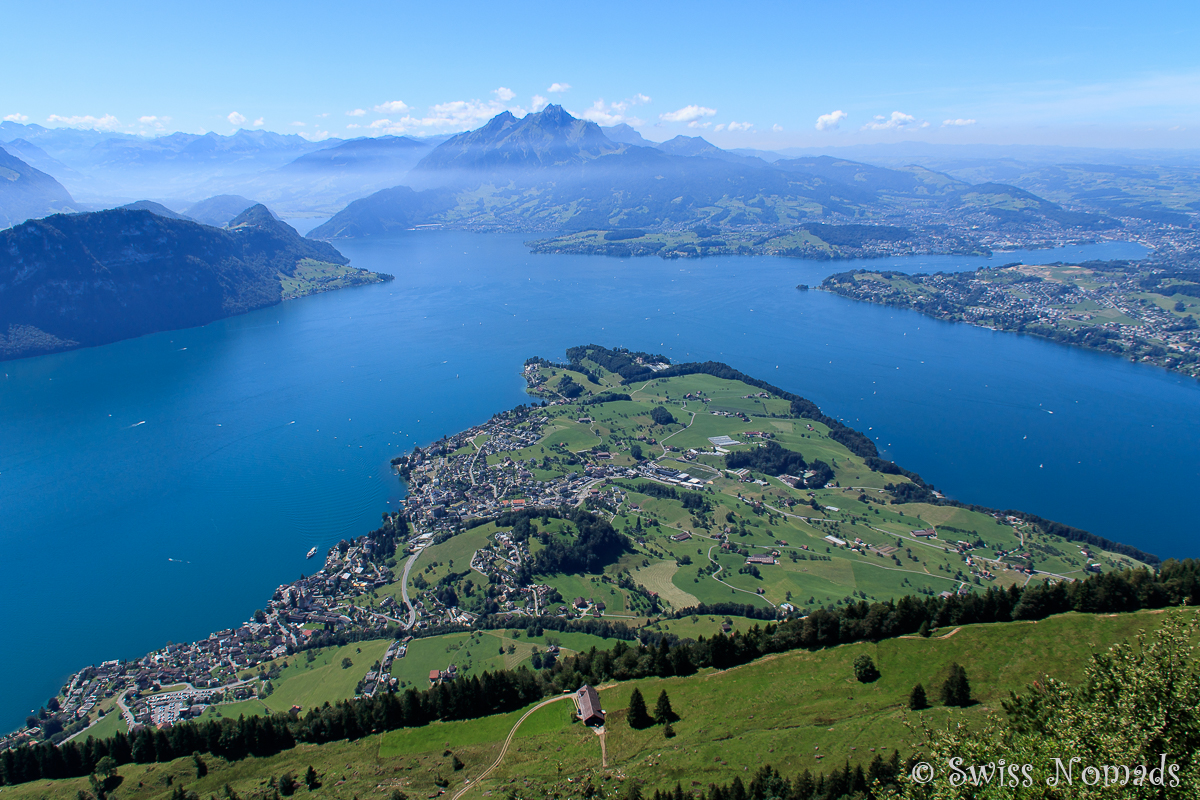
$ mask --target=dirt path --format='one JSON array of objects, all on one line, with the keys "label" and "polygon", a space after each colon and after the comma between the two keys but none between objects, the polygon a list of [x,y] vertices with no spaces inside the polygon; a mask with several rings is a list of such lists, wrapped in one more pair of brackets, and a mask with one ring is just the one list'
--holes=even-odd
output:
[{"label": "dirt path", "polygon": [[[458,800],[469,791],[485,779],[499,766],[507,751],[519,727],[531,714],[545,706],[571,697],[571,695],[558,695],[558,696],[542,701],[530,709],[518,719],[510,731],[495,761],[474,780],[467,783],[451,797],[451,800]],[[603,738],[602,740],[602,752],[603,750]]]},{"label": "dirt path", "polygon": [[[944,634],[936,637],[930,637],[936,640],[942,640],[947,639],[954,635],[963,628],[959,626]],[[927,638],[914,634],[904,635],[897,638],[906,639],[912,639]]]},{"label": "dirt path", "polygon": [[667,456],[667,450],[665,446],[665,442],[674,436],[690,428],[694,422],[696,414],[685,409],[679,409],[691,414],[691,419],[687,425],[682,429],[671,434],[666,437],[659,442],[659,446],[663,449],[663,457]]}]

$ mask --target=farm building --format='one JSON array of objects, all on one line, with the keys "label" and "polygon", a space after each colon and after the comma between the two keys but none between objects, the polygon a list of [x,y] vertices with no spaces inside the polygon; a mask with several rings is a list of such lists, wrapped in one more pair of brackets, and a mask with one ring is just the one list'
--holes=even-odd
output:
[{"label": "farm building", "polygon": [[585,684],[576,691],[573,698],[577,708],[577,716],[587,725],[602,725],[604,721],[604,715],[598,694],[594,688]]}]

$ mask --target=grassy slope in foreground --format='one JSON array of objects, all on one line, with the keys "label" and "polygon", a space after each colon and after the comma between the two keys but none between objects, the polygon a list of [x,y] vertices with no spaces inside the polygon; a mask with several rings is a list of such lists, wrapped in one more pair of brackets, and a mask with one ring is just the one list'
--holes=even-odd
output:
[{"label": "grassy slope in foreground", "polygon": [[[975,724],[1013,691],[1044,675],[1072,681],[1079,677],[1090,655],[1145,629],[1154,630],[1167,616],[1160,611],[1116,615],[1065,614],[1040,621],[975,625],[937,632],[933,638],[909,637],[777,655],[722,672],[708,670],[687,678],[637,680],[601,688],[601,697],[608,714],[607,769],[601,767],[599,741],[591,731],[569,721],[570,700],[557,701],[530,716],[519,730],[501,766],[470,797],[506,791],[511,782],[577,797],[588,777],[606,796],[625,795],[622,776],[644,780],[643,791],[672,787],[676,781],[727,782],[769,762],[790,777],[805,768],[817,772],[852,762],[868,763],[876,753],[910,753],[918,735],[905,724]],[[271,757],[228,764],[208,756],[209,776],[198,780],[190,757],[163,764],[122,766],[121,800],[166,799],[177,784],[204,797],[219,795],[226,782],[244,798],[264,791],[264,781],[290,771],[300,777],[311,764],[324,784],[315,796],[343,798],[376,796],[396,788],[415,798],[433,793],[436,779],[445,778],[452,792],[491,764],[521,711],[478,720],[435,724],[368,737],[357,742],[300,747]],[[666,688],[678,716],[675,739],[665,739],[659,726],[636,732],[626,725],[624,709],[634,685],[652,702]],[[977,704],[963,710],[937,707],[937,685],[952,661],[965,665]],[[85,778],[5,787],[5,798],[71,797],[88,786]],[[863,652],[871,655],[883,676],[873,684],[860,684],[853,679],[853,660]],[[907,695],[917,681],[923,683],[936,707],[917,713],[907,711]],[[448,750],[466,765],[454,772]]]}]

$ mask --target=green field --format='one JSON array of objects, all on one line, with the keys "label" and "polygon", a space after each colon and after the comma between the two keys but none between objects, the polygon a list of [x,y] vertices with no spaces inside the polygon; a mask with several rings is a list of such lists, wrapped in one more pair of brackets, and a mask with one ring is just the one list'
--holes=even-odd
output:
[{"label": "green field", "polygon": [[[571,701],[564,699],[536,711],[520,728],[500,768],[483,784],[481,794],[503,792],[513,780],[537,792],[568,792],[585,780],[638,779],[644,792],[673,787],[676,781],[727,782],[763,764],[774,764],[790,777],[805,768],[818,771],[871,760],[875,754],[912,753],[917,735],[910,726],[980,725],[1008,693],[1044,676],[1075,682],[1092,654],[1166,620],[1163,611],[1115,615],[1065,614],[1040,621],[967,626],[936,631],[931,638],[910,637],[775,655],[725,671],[706,670],[687,678],[649,679],[600,687],[606,715],[608,768],[601,768],[599,741],[593,732],[570,720]],[[209,775],[197,780],[190,757],[164,764],[122,766],[121,798],[166,798],[176,783],[204,797],[219,793],[226,782],[242,796],[254,796],[267,777],[315,766],[328,796],[350,798],[398,788],[413,797],[435,792],[434,779],[445,779],[451,792],[492,762],[521,711],[477,720],[434,724],[318,746],[304,745],[271,757],[228,763],[208,757]],[[650,702],[665,688],[678,715],[674,739],[665,739],[659,726],[636,732],[624,720],[629,694],[636,685]],[[976,703],[964,710],[938,706],[937,687],[953,661],[965,666]],[[11,798],[72,797],[87,781],[78,779],[7,786],[4,795]],[[677,632],[703,635],[723,622],[717,616],[659,622]],[[871,655],[882,677],[867,685],[854,680],[852,662],[862,653]],[[907,711],[908,692],[918,681],[926,687],[935,707],[921,712]],[[452,753],[466,765],[457,773],[449,767]]]},{"label": "green field", "polygon": [[392,661],[391,676],[409,685],[422,689],[429,687],[428,676],[432,670],[446,670],[453,663],[461,675],[467,676],[507,669],[516,669],[522,665],[529,666],[535,648],[544,654],[551,644],[558,644],[565,655],[595,647],[603,649],[612,646],[612,641],[584,633],[547,631],[541,636],[529,636],[523,629],[465,632],[415,639],[409,643],[405,657]]},{"label": "green field", "polygon": [[106,716],[86,730],[79,739],[81,741],[89,737],[100,739],[108,738],[119,732],[128,732],[128,726],[119,710],[114,707]]},{"label": "green field", "polygon": [[[317,652],[314,660],[310,663],[304,655],[291,656],[278,679],[273,681],[274,691],[262,701],[271,711],[286,711],[296,704],[305,712],[311,708],[353,697],[356,686],[375,663],[380,660],[391,643],[391,638],[356,643]],[[343,668],[343,659],[349,659],[352,666]]]}]

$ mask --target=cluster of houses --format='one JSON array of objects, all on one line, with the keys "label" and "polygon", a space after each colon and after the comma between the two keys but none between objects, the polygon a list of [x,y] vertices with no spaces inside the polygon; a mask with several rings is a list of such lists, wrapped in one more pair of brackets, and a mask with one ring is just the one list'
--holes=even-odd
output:
[{"label": "cluster of houses", "polygon": [[[609,464],[584,463],[579,470],[537,479],[534,472],[540,466],[537,458],[514,459],[512,454],[539,441],[548,417],[520,409],[495,416],[486,424],[469,429],[441,442],[441,456],[417,451],[398,460],[397,465],[408,473],[408,495],[405,501],[405,511],[410,521],[429,531],[449,530],[465,519],[499,514],[507,510],[534,507],[555,507],[575,503],[598,480],[626,475],[630,470]],[[609,453],[578,454],[592,462],[612,460]]]},{"label": "cluster of houses", "polygon": [[[332,547],[321,570],[276,590],[266,609],[236,628],[224,629],[192,643],[173,643],[135,660],[112,660],[80,670],[64,686],[47,720],[0,739],[0,749],[46,737],[46,729],[53,727],[58,738],[78,732],[99,719],[98,706],[108,713],[122,713],[128,725],[164,726],[200,714],[208,704],[243,700],[255,696],[254,679],[240,680],[245,671],[299,649],[316,630],[358,628],[382,630],[398,620],[354,604],[354,598],[390,582],[390,574],[372,559],[373,543],[366,537]],[[180,686],[177,691],[158,692],[161,687]]]}]

